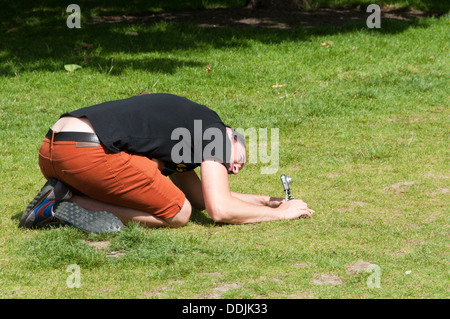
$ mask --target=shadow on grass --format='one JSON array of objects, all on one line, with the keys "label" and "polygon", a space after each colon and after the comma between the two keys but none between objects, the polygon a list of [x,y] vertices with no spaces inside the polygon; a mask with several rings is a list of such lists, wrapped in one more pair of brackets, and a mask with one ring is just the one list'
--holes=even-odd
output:
[{"label": "shadow on grass", "polygon": [[194,209],[193,208],[190,220],[192,223],[205,226],[210,226],[208,227],[215,226],[219,226],[226,225],[223,223],[217,223],[212,220],[204,211],[201,211]]},{"label": "shadow on grass", "polygon": [[[146,1],[135,0],[124,5],[119,5],[117,1],[106,2],[100,0],[78,1],[82,11],[81,28],[69,29],[66,25],[68,14],[65,6],[56,1],[41,1],[25,2],[7,2],[2,5],[0,41],[0,76],[14,76],[23,71],[62,71],[65,64],[77,64],[114,75],[119,75],[127,68],[153,73],[175,73],[179,68],[205,66],[207,62],[182,59],[179,52],[192,50],[223,49],[245,46],[248,40],[274,44],[286,41],[307,41],[311,36],[364,31],[391,34],[401,32],[411,27],[428,27],[427,21],[421,19],[426,14],[416,11],[390,11],[382,17],[382,28],[369,30],[366,25],[366,20],[369,14],[365,10],[347,9],[321,9],[313,11],[258,11],[239,8],[193,10],[156,13],[144,10],[150,7]],[[174,9],[173,5],[165,5],[160,1],[149,2],[163,9]],[[201,1],[194,1],[193,7],[202,8]],[[137,54],[136,58],[125,58],[124,54]],[[175,51],[177,55],[166,56]],[[155,53],[158,57],[146,55]]]}]

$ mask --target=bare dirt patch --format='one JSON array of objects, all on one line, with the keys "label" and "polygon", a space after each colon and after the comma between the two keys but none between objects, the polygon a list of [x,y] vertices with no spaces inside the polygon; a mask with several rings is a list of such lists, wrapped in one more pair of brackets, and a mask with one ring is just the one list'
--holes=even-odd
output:
[{"label": "bare dirt patch", "polygon": [[338,277],[333,275],[325,274],[318,274],[315,279],[313,279],[312,283],[318,285],[341,285],[343,284],[342,280]]},{"label": "bare dirt patch", "polygon": [[109,241],[83,241],[89,246],[94,247],[97,251],[102,250],[106,250],[108,247],[110,243]]},{"label": "bare dirt patch", "polygon": [[210,277],[215,277],[219,278],[224,277],[224,275],[218,272],[211,272],[207,273],[204,273],[202,274]]},{"label": "bare dirt patch", "polygon": [[95,248],[97,252],[98,251],[103,251],[107,252],[106,257],[110,257],[115,258],[119,257],[125,254],[127,252],[122,250],[120,251],[107,251],[110,243],[109,241],[84,241],[87,245]]},{"label": "bare dirt patch", "polygon": [[197,299],[221,299],[226,292],[230,290],[236,289],[242,286],[241,284],[235,283],[224,283],[214,288],[213,289],[211,293],[207,293],[201,294],[195,297]]},{"label": "bare dirt patch", "polygon": [[362,272],[368,271],[370,266],[373,264],[367,261],[362,261],[362,260],[348,266],[347,269],[347,274],[354,275],[359,273]]},{"label": "bare dirt patch", "polygon": [[401,182],[395,183],[387,187],[385,187],[385,191],[387,192],[396,193],[403,193],[409,191],[410,187],[416,183],[413,181],[403,181]]}]

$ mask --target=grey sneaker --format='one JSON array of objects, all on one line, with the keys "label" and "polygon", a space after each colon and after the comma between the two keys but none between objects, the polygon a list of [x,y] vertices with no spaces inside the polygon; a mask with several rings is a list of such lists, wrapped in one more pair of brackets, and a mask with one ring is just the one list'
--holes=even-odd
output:
[{"label": "grey sneaker", "polygon": [[62,200],[56,202],[53,207],[54,217],[62,221],[67,225],[76,227],[87,233],[111,233],[120,231],[124,225],[115,215],[105,211],[91,211],[87,210],[70,200]]},{"label": "grey sneaker", "polygon": [[68,199],[71,198],[72,194],[68,187],[56,179],[50,178],[44,185],[35,197],[29,204],[23,213],[19,223],[19,227],[26,228],[34,228],[49,224],[50,223],[61,223],[53,217],[52,208],[53,204],[58,200]]}]

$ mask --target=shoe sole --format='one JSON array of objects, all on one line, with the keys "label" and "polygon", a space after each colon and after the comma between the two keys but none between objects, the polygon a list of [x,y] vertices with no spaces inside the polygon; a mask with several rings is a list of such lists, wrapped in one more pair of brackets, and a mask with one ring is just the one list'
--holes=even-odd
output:
[{"label": "shoe sole", "polygon": [[71,226],[78,228],[87,233],[111,233],[120,231],[124,225],[115,215],[105,211],[90,211],[83,208],[70,200],[62,200],[54,204],[53,211],[56,218]]},{"label": "shoe sole", "polygon": [[25,222],[30,214],[48,195],[55,186],[57,184],[58,180],[53,178],[50,178],[44,185],[33,200],[31,201],[23,213],[19,223],[19,227],[25,227]]}]

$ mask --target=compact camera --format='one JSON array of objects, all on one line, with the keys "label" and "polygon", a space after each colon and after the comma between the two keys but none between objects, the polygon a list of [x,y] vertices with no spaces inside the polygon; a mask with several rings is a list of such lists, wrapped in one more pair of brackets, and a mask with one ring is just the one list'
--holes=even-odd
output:
[{"label": "compact camera", "polygon": [[285,176],[287,175],[283,174],[280,176],[281,180],[284,190],[286,198],[286,202],[287,201],[295,198],[290,194],[290,188],[289,186],[292,182],[292,178],[289,176]]}]

